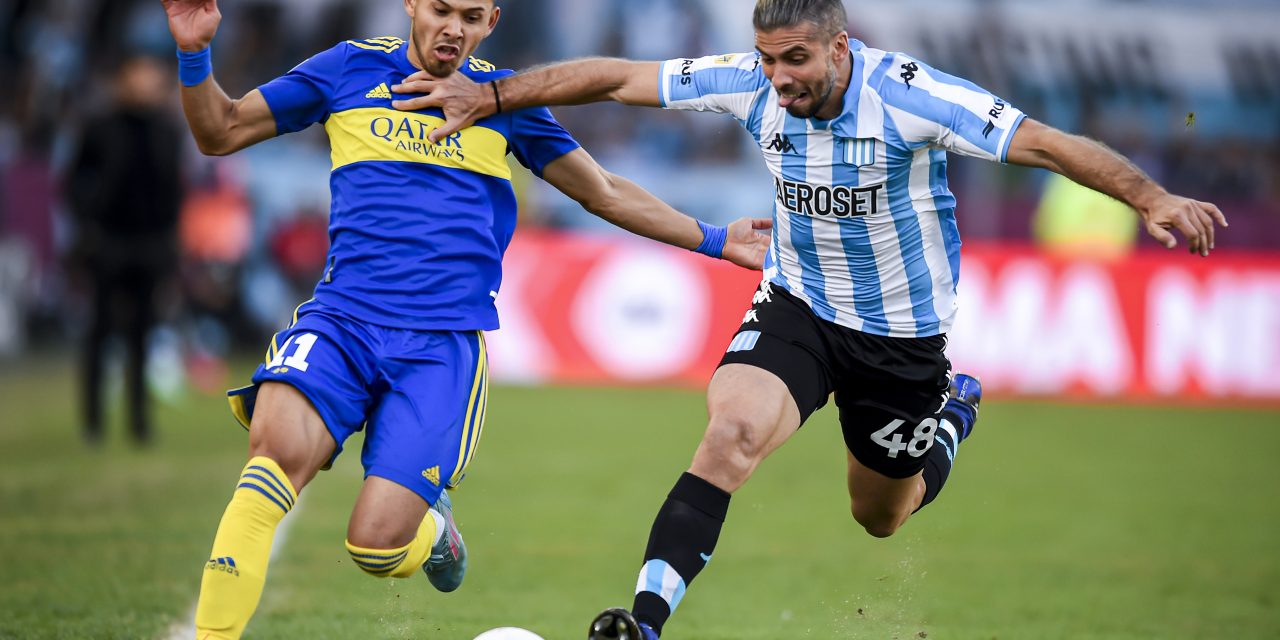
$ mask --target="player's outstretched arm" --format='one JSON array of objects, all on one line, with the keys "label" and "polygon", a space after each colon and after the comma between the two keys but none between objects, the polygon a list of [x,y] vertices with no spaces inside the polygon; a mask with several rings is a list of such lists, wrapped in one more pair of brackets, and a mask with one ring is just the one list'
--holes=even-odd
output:
[{"label": "player's outstretched arm", "polygon": [[1190,252],[1206,256],[1214,248],[1215,224],[1227,227],[1227,219],[1215,205],[1171,194],[1120,154],[1097,142],[1084,137],[1068,134],[1027,118],[1017,129],[1010,144],[1007,161],[1011,163],[1049,169],[1085,186],[1111,196],[1133,207],[1141,216],[1147,232],[1169,249],[1176,247],[1177,239],[1169,230],[1175,229],[1187,238]]},{"label": "player's outstretched arm", "polygon": [[629,180],[610,173],[602,167],[584,150],[579,148],[549,163],[543,170],[543,179],[596,215],[630,232],[675,246],[726,259],[742,267],[760,270],[769,244],[768,230],[772,227],[772,220],[741,218],[725,228],[711,227],[677,211],[655,196]]},{"label": "player's outstretched arm", "polygon": [[433,143],[470,125],[479,119],[498,112],[538,106],[573,105],[610,100],[636,106],[661,106],[659,88],[660,62],[641,62],[608,58],[591,58],[560,63],[539,67],[488,83],[478,84],[458,72],[439,80],[424,71],[416,72],[390,89],[399,94],[428,94],[394,101],[392,106],[402,110],[416,110],[437,106],[444,111],[446,122],[428,136]]},{"label": "player's outstretched arm", "polygon": [[256,89],[239,100],[230,99],[213,78],[208,49],[222,19],[215,0],[162,0],[171,31],[178,46],[180,62],[181,95],[185,115],[199,149],[208,155],[226,155],[276,135],[276,123],[264,98]]}]

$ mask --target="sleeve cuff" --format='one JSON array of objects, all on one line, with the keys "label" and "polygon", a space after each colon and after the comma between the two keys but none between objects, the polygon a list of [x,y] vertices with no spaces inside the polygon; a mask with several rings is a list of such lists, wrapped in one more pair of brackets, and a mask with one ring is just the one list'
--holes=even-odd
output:
[{"label": "sleeve cuff", "polygon": [[1021,124],[1026,117],[1025,113],[1020,113],[1005,134],[1005,136],[1001,143],[998,156],[1000,163],[1007,164],[1007,156],[1013,140],[1014,135]]}]

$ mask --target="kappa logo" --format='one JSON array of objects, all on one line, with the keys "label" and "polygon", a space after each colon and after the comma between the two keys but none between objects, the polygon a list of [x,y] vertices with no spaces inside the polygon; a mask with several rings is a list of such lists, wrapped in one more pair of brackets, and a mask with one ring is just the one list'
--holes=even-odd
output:
[{"label": "kappa logo", "polygon": [[440,474],[438,465],[424,470],[421,475],[436,486],[440,486]]},{"label": "kappa logo", "polygon": [[920,70],[918,65],[913,61],[901,65],[902,72],[900,76],[909,89],[911,86],[911,82],[916,76],[916,72]]},{"label": "kappa logo", "polygon": [[365,95],[365,98],[372,99],[391,99],[392,95],[386,83],[381,83]]},{"label": "kappa logo", "polygon": [[768,282],[764,282],[753,296],[752,303],[754,305],[762,303],[770,303],[772,292],[771,283]]},{"label": "kappa logo", "polygon": [[779,133],[776,133],[770,144],[764,148],[769,151],[776,151],[783,154],[793,154],[798,151],[787,135]]}]

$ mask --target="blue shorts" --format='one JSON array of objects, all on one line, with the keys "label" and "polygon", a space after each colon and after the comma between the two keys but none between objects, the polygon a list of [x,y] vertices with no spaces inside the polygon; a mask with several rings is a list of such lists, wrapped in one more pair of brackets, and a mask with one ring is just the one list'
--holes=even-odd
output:
[{"label": "blue shorts", "polygon": [[391,328],[362,322],[313,301],[300,306],[290,326],[273,337],[263,364],[258,367],[249,386],[227,392],[235,417],[247,430],[260,384],[267,381],[289,384],[307,396],[337,443],[331,462],[341,453],[345,439],[368,425],[362,456],[365,475],[386,478],[415,492],[433,505],[444,488],[458,485],[474,455],[482,432],[487,398],[487,356],[482,331],[429,331]]}]

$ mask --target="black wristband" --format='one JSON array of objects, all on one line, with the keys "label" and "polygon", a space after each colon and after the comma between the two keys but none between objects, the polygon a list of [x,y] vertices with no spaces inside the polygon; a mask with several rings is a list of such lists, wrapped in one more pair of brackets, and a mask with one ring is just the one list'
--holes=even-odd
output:
[{"label": "black wristband", "polygon": [[499,92],[497,85],[497,81],[496,80],[489,83],[491,86],[493,92],[495,103],[495,114],[499,114],[502,113],[502,107]]}]

